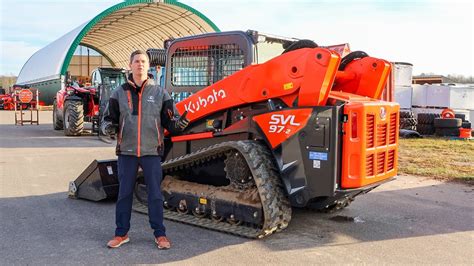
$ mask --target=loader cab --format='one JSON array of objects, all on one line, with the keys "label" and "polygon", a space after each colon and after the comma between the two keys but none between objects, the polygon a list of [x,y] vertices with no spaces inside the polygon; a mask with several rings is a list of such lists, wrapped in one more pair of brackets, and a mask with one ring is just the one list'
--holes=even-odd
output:
[{"label": "loader cab", "polygon": [[165,41],[165,46],[167,49],[165,77],[164,83],[176,103],[188,97],[192,94],[219,81],[252,64],[259,64],[281,54],[286,46],[297,39],[280,37],[249,30],[245,32],[241,31],[219,32],[186,37],[173,40]]}]

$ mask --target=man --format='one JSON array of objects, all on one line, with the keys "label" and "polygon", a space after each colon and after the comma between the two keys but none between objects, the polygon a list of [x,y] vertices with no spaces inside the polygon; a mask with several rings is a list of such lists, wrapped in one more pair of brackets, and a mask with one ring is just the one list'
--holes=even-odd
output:
[{"label": "man", "polygon": [[186,118],[186,112],[178,119],[174,118],[176,108],[169,94],[162,88],[154,84],[153,80],[148,78],[149,60],[148,55],[140,49],[132,53],[130,57],[130,65],[131,73],[128,78],[128,82],[115,89],[110,98],[108,107],[105,113],[101,129],[105,135],[117,134],[117,143],[119,190],[118,199],[116,205],[116,224],[115,237],[107,243],[108,247],[115,248],[129,241],[128,232],[130,228],[130,221],[133,197],[133,192],[139,165],[143,171],[147,188],[149,222],[154,231],[155,241],[159,249],[168,249],[171,245],[166,235],[163,223],[163,199],[160,187],[162,179],[161,157],[164,149],[163,141],[164,127],[172,134],[176,134],[184,130],[189,122]]}]

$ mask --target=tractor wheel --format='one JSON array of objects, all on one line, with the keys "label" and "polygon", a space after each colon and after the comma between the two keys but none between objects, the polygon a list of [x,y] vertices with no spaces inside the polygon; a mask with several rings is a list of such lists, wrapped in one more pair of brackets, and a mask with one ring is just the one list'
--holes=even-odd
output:
[{"label": "tractor wheel", "polygon": [[400,118],[400,125],[399,123],[400,129],[416,130],[417,122],[417,120],[416,119],[412,117],[413,118]]},{"label": "tractor wheel", "polygon": [[57,102],[58,101],[54,100],[53,105],[53,126],[54,130],[62,130],[63,128],[63,121],[58,118]]},{"label": "tractor wheel", "polygon": [[63,121],[64,127],[64,132],[66,136],[78,136],[82,133],[84,126],[84,115],[83,106],[82,102],[78,101],[65,101]]},{"label": "tractor wheel", "polygon": [[400,118],[414,118],[414,113],[410,111],[400,111]]}]

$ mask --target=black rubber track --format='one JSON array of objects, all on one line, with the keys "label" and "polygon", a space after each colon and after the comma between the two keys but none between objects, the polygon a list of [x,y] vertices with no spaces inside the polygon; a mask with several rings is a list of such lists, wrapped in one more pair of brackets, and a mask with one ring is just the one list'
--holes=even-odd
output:
[{"label": "black rubber track", "polygon": [[[205,148],[193,153],[164,162],[162,166],[164,174],[172,174],[175,169],[182,169],[213,160],[224,160],[225,154],[231,151],[240,153],[246,161],[251,171],[260,196],[264,217],[260,228],[250,227],[243,225],[230,225],[223,222],[217,223],[207,217],[199,218],[190,214],[180,214],[170,210],[165,211],[165,218],[171,220],[232,234],[250,238],[261,238],[284,229],[287,227],[291,219],[291,206],[283,186],[279,172],[276,167],[271,153],[266,146],[255,141],[231,141],[218,144]],[[146,213],[147,211],[146,205],[139,201],[139,197],[134,197],[134,210],[139,212]]]},{"label": "black rubber track", "polygon": [[81,135],[84,127],[84,114],[82,102],[78,101],[66,101],[64,108],[65,112],[64,113],[64,122],[63,120],[64,128],[64,134],[67,136],[77,136]]}]

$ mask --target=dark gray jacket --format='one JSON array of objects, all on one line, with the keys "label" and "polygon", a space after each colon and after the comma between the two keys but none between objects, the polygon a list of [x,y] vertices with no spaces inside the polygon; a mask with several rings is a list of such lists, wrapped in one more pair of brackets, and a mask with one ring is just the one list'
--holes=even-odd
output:
[{"label": "dark gray jacket", "polygon": [[104,114],[104,123],[111,123],[117,127],[117,142],[116,151],[117,155],[130,155],[139,157],[150,155],[163,155],[164,148],[163,141],[164,132],[163,128],[165,128],[172,134],[176,134],[181,131],[176,127],[175,118],[176,108],[168,92],[159,86],[154,84],[154,82],[151,78],[144,82],[141,88],[136,85],[129,76],[128,83],[123,84],[115,89],[110,97],[108,107]]}]

